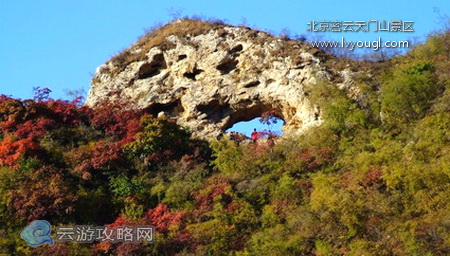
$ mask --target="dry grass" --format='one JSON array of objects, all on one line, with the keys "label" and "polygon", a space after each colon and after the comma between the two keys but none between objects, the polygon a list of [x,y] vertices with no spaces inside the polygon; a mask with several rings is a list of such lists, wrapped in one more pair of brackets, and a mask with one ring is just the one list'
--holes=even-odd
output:
[{"label": "dry grass", "polygon": [[[155,26],[147,31],[145,35],[141,36],[137,42],[127,49],[117,54],[108,61],[113,63],[115,67],[113,70],[109,70],[109,74],[114,75],[123,71],[131,62],[142,61],[147,59],[146,53],[153,47],[160,47],[163,51],[172,49],[176,47],[173,43],[167,40],[168,36],[174,35],[189,43],[189,37],[194,37],[199,35],[208,33],[210,30],[215,29],[220,37],[224,37],[228,35],[224,27],[229,26],[222,21],[212,19],[206,20],[200,17],[194,17],[190,18],[186,18],[174,21],[164,25]],[[258,43],[263,43],[270,39],[272,40],[276,38],[264,31],[254,30],[244,26],[238,26],[248,30],[248,37],[254,40]]]},{"label": "dry grass", "polygon": [[[184,19],[177,22],[172,22],[160,27],[155,27],[143,36],[133,45],[131,47],[112,57],[110,61],[117,67],[114,71],[116,74],[124,70],[126,66],[133,62],[146,60],[147,58],[145,54],[152,48],[157,46],[164,50],[174,49],[175,45],[167,40],[167,37],[173,35],[182,38],[189,36],[193,37],[202,34],[209,32],[212,29],[223,27],[223,23],[216,21],[207,21],[188,19]],[[139,49],[141,50],[136,53],[132,52]]]},{"label": "dry grass", "polygon": [[[190,42],[189,37],[193,37],[207,33],[214,28],[221,37],[227,36],[227,31],[223,28],[227,25],[221,21],[213,20],[203,20],[200,18],[187,18],[174,21],[162,26],[157,26],[151,29],[129,48],[112,57],[110,61],[114,64],[115,68],[105,71],[114,76],[114,75],[121,72],[130,64],[137,61],[143,61],[147,59],[146,53],[153,47],[160,47],[163,51],[172,49],[176,47],[173,43],[167,40],[167,37],[174,35],[188,43]],[[281,57],[285,57],[292,56],[294,65],[303,61],[299,56],[299,52],[304,51],[308,51],[323,62],[328,70],[341,70],[346,68],[359,69],[363,66],[368,69],[372,68],[381,69],[377,66],[383,65],[378,63],[364,62],[351,60],[347,58],[338,58],[323,50],[315,48],[300,40],[291,40],[286,37],[276,37],[266,32],[252,29],[244,26],[239,26],[248,30],[247,37],[257,43],[262,44],[281,39],[278,49],[272,51],[271,54]]]}]

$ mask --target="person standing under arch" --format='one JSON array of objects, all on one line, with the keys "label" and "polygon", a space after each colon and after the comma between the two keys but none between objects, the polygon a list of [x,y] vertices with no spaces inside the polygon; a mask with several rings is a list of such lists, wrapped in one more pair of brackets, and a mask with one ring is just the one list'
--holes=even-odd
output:
[{"label": "person standing under arch", "polygon": [[251,139],[253,143],[257,143],[256,142],[258,138],[258,133],[255,127],[254,130],[251,134]]}]

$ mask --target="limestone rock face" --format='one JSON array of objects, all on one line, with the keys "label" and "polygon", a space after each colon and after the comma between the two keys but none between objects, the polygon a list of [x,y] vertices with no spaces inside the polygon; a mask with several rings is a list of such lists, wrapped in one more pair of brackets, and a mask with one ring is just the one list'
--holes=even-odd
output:
[{"label": "limestone rock face", "polygon": [[[237,122],[250,120],[261,115],[265,111],[274,110],[285,122],[283,133],[301,133],[310,128],[322,124],[320,106],[315,106],[310,103],[305,86],[312,86],[321,80],[330,81],[334,75],[322,65],[322,61],[317,55],[317,49],[313,49],[301,42],[274,37],[264,32],[252,30],[248,28],[222,25],[214,25],[201,31],[192,29],[192,26],[204,26],[204,23],[192,24],[199,21],[176,20],[145,38],[98,68],[94,76],[86,105],[93,107],[101,102],[119,97],[128,100],[134,107],[147,109],[151,113],[175,119],[178,124],[189,128],[195,136],[207,139],[214,138]],[[193,32],[186,30],[182,33],[176,32],[177,28],[181,30],[187,27]]]}]

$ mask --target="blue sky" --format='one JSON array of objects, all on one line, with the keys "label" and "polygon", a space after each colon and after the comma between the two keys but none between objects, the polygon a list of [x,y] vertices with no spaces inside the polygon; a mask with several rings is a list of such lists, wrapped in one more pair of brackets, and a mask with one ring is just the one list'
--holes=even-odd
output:
[{"label": "blue sky", "polygon": [[402,40],[425,36],[430,32],[440,28],[438,15],[434,11],[434,7],[438,8],[442,14],[450,14],[450,1],[446,0],[408,1],[404,0],[390,1],[313,0],[269,1],[264,0],[252,1],[206,1],[192,0],[166,1],[100,0],[52,1],[48,0],[34,1],[29,0],[15,1],[0,0],[0,93],[21,98],[32,98],[32,87],[38,86],[52,89],[52,97],[57,98],[65,97],[65,90],[83,89],[88,91],[91,78],[97,67],[106,61],[113,55],[131,45],[138,37],[144,33],[144,29],[159,23],[165,23],[172,19],[171,13],[181,13],[181,15],[201,15],[214,18],[222,19],[231,24],[240,24],[245,23],[250,27],[278,33],[284,28],[288,28],[292,34],[306,34],[307,23],[313,20],[410,20],[414,21],[415,33],[378,33],[372,32],[326,33],[326,37],[339,40],[343,36],[348,40],[374,40],[380,36],[386,40]]}]

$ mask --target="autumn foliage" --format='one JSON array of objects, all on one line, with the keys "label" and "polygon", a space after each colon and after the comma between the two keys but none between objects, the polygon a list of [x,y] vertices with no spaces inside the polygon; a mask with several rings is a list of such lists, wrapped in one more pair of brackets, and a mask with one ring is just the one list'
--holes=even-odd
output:
[{"label": "autumn foliage", "polygon": [[[188,130],[167,118],[157,118],[145,110],[131,108],[127,102],[108,102],[92,108],[80,105],[80,101],[53,100],[48,96],[49,90],[39,89],[34,100],[20,100],[0,95],[0,255],[328,255],[450,255],[449,203],[450,189],[450,132],[449,33],[431,39],[408,54],[385,64],[391,67],[382,75],[356,78],[354,86],[362,93],[361,99],[353,99],[332,84],[318,84],[308,90],[312,103],[321,107],[323,124],[300,135],[278,138],[269,146],[263,142],[239,144],[225,138],[208,142],[193,138]],[[30,248],[18,235],[27,224],[35,219],[46,219],[53,225],[91,225],[95,226],[152,225],[157,229],[154,243],[120,243],[96,242],[92,244],[58,243],[53,247]],[[261,121],[270,124],[278,112],[266,112]]]}]

